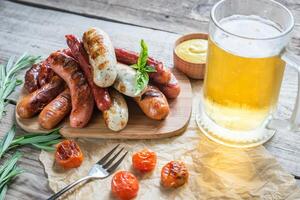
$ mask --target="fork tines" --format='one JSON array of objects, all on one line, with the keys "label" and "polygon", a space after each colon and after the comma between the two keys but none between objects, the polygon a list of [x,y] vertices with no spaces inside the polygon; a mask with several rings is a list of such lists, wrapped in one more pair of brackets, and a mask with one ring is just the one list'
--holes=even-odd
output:
[{"label": "fork tines", "polygon": [[107,172],[112,173],[120,164],[126,156],[128,153],[128,151],[125,152],[122,157],[118,160],[112,165],[113,161],[115,161],[117,158],[121,153],[124,149],[124,147],[119,150],[111,159],[109,159],[111,156],[117,149],[120,145],[121,144],[118,144],[108,153],[101,159],[96,163],[102,166],[102,168],[107,169]]}]

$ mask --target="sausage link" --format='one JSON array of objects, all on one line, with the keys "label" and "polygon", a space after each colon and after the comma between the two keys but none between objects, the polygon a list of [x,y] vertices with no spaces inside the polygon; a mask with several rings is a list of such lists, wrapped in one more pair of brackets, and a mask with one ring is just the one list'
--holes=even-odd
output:
[{"label": "sausage link", "polygon": [[128,107],[125,99],[122,94],[111,88],[110,93],[112,99],[112,103],[111,107],[103,112],[103,118],[106,125],[109,129],[115,131],[119,131],[125,128],[127,124],[128,120],[128,115],[129,117],[128,111]]},{"label": "sausage link", "polygon": [[40,62],[40,63],[32,65],[32,67],[26,71],[25,75],[25,79],[24,88],[30,93],[34,92],[36,90],[41,87],[40,86],[38,80],[39,73],[41,69],[42,62]]},{"label": "sausage link", "polygon": [[177,80],[173,74],[171,76],[171,80],[165,85],[155,84],[167,98],[173,99],[177,97],[180,93],[180,87]]},{"label": "sausage link", "polygon": [[49,56],[48,61],[50,65],[52,70],[62,78],[64,79],[68,86],[70,90],[72,103],[72,110],[70,116],[70,127],[80,128],[84,127],[89,121],[92,115],[94,104],[94,102],[91,90],[87,83],[86,79],[83,74],[78,63],[72,58],[62,53],[58,52],[54,52]]},{"label": "sausage link", "polygon": [[152,119],[157,120],[161,120],[167,117],[169,113],[170,108],[166,98],[162,92],[157,88],[154,86],[148,85],[148,86],[143,94],[139,97],[135,97],[134,99],[137,103],[146,116],[147,116]]},{"label": "sausage link", "polygon": [[70,90],[66,89],[61,93],[44,108],[39,115],[38,121],[39,121],[40,126],[41,126],[46,129],[51,129],[55,127],[71,110],[71,101]]},{"label": "sausage link", "polygon": [[64,83],[62,79],[58,76],[54,76],[51,81],[43,86],[39,89],[36,90],[23,98],[18,104],[16,109],[18,114],[21,118],[30,118],[32,117],[39,112],[52,100],[62,91],[64,87]]},{"label": "sausage link", "polygon": [[91,87],[93,93],[94,99],[99,110],[103,112],[104,111],[109,109],[111,105],[111,99],[107,88],[103,88],[99,87],[94,83],[93,79],[92,70],[88,60],[88,56],[84,48],[82,43],[73,35],[68,35],[64,36],[66,37],[67,44],[71,50],[72,53],[74,58],[79,62],[81,68],[84,73],[86,78],[87,78],[89,86]]},{"label": "sausage link", "polygon": [[82,41],[85,49],[88,55],[90,64],[93,68],[93,80],[96,85],[103,88],[111,86],[114,82],[117,76],[117,71],[115,66],[117,62],[116,59],[114,49],[112,45],[111,41],[107,33],[102,30],[98,28],[89,28],[83,35]]}]

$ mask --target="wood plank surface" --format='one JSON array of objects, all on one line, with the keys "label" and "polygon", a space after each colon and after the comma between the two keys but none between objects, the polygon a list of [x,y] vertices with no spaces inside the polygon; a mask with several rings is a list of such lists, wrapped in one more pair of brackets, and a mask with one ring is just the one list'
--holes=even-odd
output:
[{"label": "wood plank surface", "polygon": [[[0,61],[1,62],[7,61],[10,56],[15,55],[19,55],[26,51],[30,53],[46,56],[52,51],[66,46],[64,39],[64,35],[68,33],[73,33],[79,35],[86,29],[91,26],[99,26],[110,34],[114,43],[118,46],[135,50],[139,49],[139,41],[142,37],[149,43],[150,49],[150,54],[165,62],[168,66],[172,66],[172,49],[175,41],[180,35],[150,29],[98,20],[59,11],[52,11],[42,8],[36,8],[6,1],[0,1]],[[47,180],[43,168],[38,160],[39,151],[24,146],[21,150],[24,155],[20,163],[22,167],[28,170],[26,174],[11,185],[13,189],[8,191],[7,199],[22,199],[23,194],[32,194],[32,199],[45,199],[51,192],[47,184]],[[278,160],[285,169],[293,174],[300,175],[300,133],[294,133],[278,132],[265,146]],[[296,95],[297,87],[297,77],[295,72],[291,69],[287,68],[285,75],[279,102],[279,110],[276,116],[281,119],[286,119],[290,116]],[[0,131],[0,135],[3,135],[13,123],[14,113],[14,106],[9,105],[7,115],[1,122]],[[35,179],[39,180],[39,184],[31,190],[27,190],[24,186],[30,179]],[[295,37],[292,44],[296,47],[295,53],[299,53],[300,39]],[[192,85],[195,93],[201,86],[202,82],[193,80]],[[196,125],[192,120],[189,126],[196,129]],[[170,28],[162,23],[160,28]],[[198,29],[207,30],[198,23],[196,24],[202,27]],[[299,35],[299,28],[297,27],[295,33]],[[18,130],[18,134],[22,134],[22,130]],[[177,25],[183,23],[178,21]],[[183,29],[182,33],[188,30]],[[294,8],[299,8],[296,4]],[[155,45],[155,49],[150,47]],[[18,95],[17,91],[14,96]],[[206,22],[202,24],[206,26]]]},{"label": "wood plank surface", "polygon": [[[132,0],[66,0],[61,1],[43,0],[13,0],[11,1],[21,2],[26,4],[66,11],[92,17],[103,19],[107,19],[130,24],[178,33],[197,32],[207,30],[207,25],[209,18],[209,14],[211,7],[220,0],[186,0],[182,1],[166,0],[138,0],[140,1]],[[296,0],[277,0],[288,7],[293,13],[296,19],[296,23],[300,24],[300,3]]]}]

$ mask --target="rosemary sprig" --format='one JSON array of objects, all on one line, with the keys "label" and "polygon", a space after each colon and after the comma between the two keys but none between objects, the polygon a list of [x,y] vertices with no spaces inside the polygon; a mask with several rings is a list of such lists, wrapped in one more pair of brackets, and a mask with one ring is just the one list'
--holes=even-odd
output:
[{"label": "rosemary sprig", "polygon": [[136,64],[132,65],[133,68],[137,70],[137,73],[135,78],[136,84],[136,94],[138,94],[145,89],[145,88],[148,84],[149,80],[149,76],[148,73],[155,72],[157,71],[152,67],[147,65],[148,55],[148,48],[144,40],[141,40],[141,49],[138,60]]},{"label": "rosemary sprig", "polygon": [[30,145],[36,148],[48,151],[53,151],[56,149],[52,146],[58,143],[62,140],[62,137],[59,132],[59,129],[56,129],[46,134],[42,133],[36,133],[17,136],[14,140],[16,128],[14,124],[3,138],[0,143],[0,159],[3,155],[3,154],[9,150],[25,145]]},{"label": "rosemary sprig", "polygon": [[17,166],[17,161],[20,159],[21,155],[18,151],[14,155],[1,166],[0,167],[0,200],[4,200],[8,185],[11,181],[13,179],[18,175],[24,172],[24,170],[18,167]]},{"label": "rosemary sprig", "polygon": [[5,66],[4,65],[0,65],[0,121],[5,114],[5,108],[8,103],[6,100],[10,94],[14,91],[17,86],[22,84],[22,81],[18,79],[16,77],[20,71],[28,67],[37,62],[40,58],[40,56],[35,56],[27,55],[25,52],[15,63],[14,61],[14,57],[10,57],[10,58]]}]

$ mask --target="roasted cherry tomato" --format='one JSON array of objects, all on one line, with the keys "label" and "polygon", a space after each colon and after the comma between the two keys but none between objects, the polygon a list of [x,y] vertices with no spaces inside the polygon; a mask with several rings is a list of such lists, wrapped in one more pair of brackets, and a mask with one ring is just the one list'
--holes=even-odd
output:
[{"label": "roasted cherry tomato", "polygon": [[133,168],[143,173],[152,171],[155,167],[157,162],[157,158],[156,153],[152,151],[147,149],[143,149],[142,151],[136,152],[137,153],[133,154],[132,159]]},{"label": "roasted cherry tomato", "polygon": [[57,163],[61,166],[66,169],[79,167],[81,164],[83,160],[83,155],[78,145],[72,140],[64,140],[57,145],[55,156],[56,162]]},{"label": "roasted cherry tomato", "polygon": [[137,179],[132,173],[125,171],[119,171],[113,176],[111,185],[112,191],[112,192],[118,199],[123,200],[128,200],[132,199],[137,196],[137,195],[139,188],[139,184]]},{"label": "roasted cherry tomato", "polygon": [[189,174],[187,169],[185,165],[182,161],[172,161],[168,163],[162,168],[161,175],[161,181],[162,185],[166,188],[176,188],[185,184],[188,180]]}]

